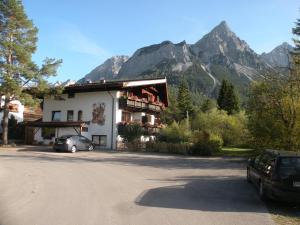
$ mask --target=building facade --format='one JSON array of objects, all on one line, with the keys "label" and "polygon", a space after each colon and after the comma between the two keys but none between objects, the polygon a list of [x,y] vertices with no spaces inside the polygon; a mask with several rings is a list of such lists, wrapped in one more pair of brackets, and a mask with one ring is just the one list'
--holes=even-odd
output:
[{"label": "building facade", "polygon": [[34,128],[33,142],[48,144],[54,141],[55,138],[63,135],[80,134],[92,140],[99,148],[108,149],[117,149],[117,144],[120,139],[118,130],[121,126],[125,126],[130,123],[139,123],[147,132],[142,138],[146,139],[157,132],[161,126],[160,117],[160,113],[168,106],[167,87],[166,79],[116,81],[80,84],[66,86],[62,95],[44,98],[43,107],[43,115],[42,120],[28,123],[28,126]]}]

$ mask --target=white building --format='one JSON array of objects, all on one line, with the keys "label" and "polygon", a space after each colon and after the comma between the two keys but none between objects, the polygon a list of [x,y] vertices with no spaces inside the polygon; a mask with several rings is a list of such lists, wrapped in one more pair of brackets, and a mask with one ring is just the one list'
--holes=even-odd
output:
[{"label": "white building", "polygon": [[[23,122],[24,105],[18,100],[13,100],[9,102],[9,118],[11,118],[12,116],[19,122]],[[2,127],[1,123],[3,119],[3,110],[1,110],[0,113],[0,135],[2,132]],[[5,97],[3,95],[0,99],[0,108],[2,109],[4,106]]]},{"label": "white building", "polygon": [[28,127],[34,127],[33,136],[33,141],[37,143],[46,143],[53,142],[56,137],[68,134],[80,134],[90,139],[101,148],[110,149],[117,149],[118,127],[131,122],[138,122],[147,130],[149,135],[156,133],[160,126],[160,113],[164,108],[168,106],[167,87],[166,79],[147,79],[145,80],[113,81],[108,82],[102,81],[96,83],[78,84],[67,86],[61,96],[53,96],[44,99],[43,108],[43,116],[42,120],[29,123]]}]

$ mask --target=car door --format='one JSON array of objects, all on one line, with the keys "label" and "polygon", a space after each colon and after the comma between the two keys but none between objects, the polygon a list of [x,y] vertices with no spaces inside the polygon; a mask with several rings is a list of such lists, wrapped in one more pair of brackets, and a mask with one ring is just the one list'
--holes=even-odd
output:
[{"label": "car door", "polygon": [[273,183],[272,179],[272,175],[274,174],[275,165],[276,161],[276,157],[270,155],[265,164],[265,167],[263,172],[264,176],[264,185],[265,185],[267,190],[270,190],[272,187]]},{"label": "car door", "polygon": [[261,161],[263,157],[263,155],[260,155],[256,157],[254,162],[253,166],[250,171],[250,176],[251,176],[254,183],[254,184],[258,185],[258,184],[260,177],[260,171],[261,163],[262,163]]},{"label": "car door", "polygon": [[74,141],[74,145],[76,145],[78,151],[79,150],[81,149],[81,144],[79,136],[74,136],[72,137]]},{"label": "car door", "polygon": [[87,138],[83,136],[81,136],[79,137],[80,143],[80,150],[87,150],[88,148],[89,142]]}]

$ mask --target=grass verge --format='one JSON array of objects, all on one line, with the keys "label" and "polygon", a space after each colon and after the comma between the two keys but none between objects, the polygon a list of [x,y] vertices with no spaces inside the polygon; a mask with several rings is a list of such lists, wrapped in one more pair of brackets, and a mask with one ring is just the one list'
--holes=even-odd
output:
[{"label": "grass verge", "polygon": [[289,204],[281,202],[270,201],[266,203],[268,209],[272,217],[272,218],[277,225],[293,225],[300,224],[300,207],[294,204]]},{"label": "grass verge", "polygon": [[245,148],[235,148],[223,147],[221,151],[214,154],[216,156],[222,156],[239,157],[244,157],[249,158],[255,156],[260,152],[258,151],[253,149]]}]

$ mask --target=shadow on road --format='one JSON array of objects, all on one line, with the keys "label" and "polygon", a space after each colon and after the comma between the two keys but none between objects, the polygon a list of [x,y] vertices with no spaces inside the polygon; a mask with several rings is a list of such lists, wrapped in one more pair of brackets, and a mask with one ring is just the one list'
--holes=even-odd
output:
[{"label": "shadow on road", "polygon": [[246,182],[244,178],[240,177],[220,177],[198,176],[196,177],[185,177],[179,178],[173,181],[183,181],[187,183],[180,185],[175,185],[156,188],[148,190],[140,194],[134,202],[138,205],[152,207],[183,209],[207,211],[230,212],[251,212],[266,213],[267,211],[262,202],[260,201],[254,188]]}]

